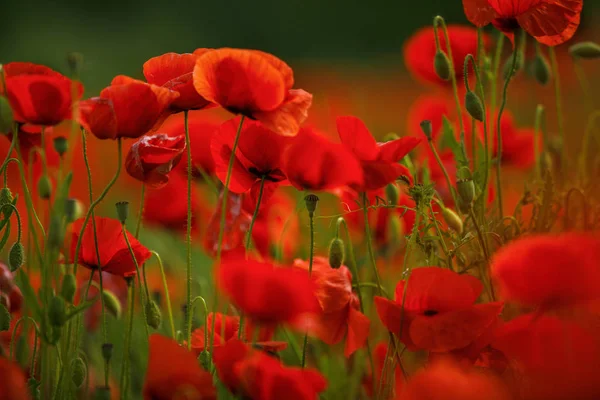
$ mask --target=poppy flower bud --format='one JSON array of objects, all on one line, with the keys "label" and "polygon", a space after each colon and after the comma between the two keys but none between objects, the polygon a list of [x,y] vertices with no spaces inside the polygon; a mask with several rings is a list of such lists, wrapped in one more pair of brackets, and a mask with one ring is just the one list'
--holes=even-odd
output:
[{"label": "poppy flower bud", "polygon": [[199,360],[201,365],[206,371],[210,371],[211,363],[211,359],[210,354],[205,348],[200,354],[198,357]]},{"label": "poppy flower bud", "polygon": [[103,343],[102,346],[102,355],[104,360],[107,364],[111,362],[110,361],[112,357],[113,349],[113,344],[111,343]]},{"label": "poppy flower bud", "polygon": [[66,274],[63,278],[61,286],[61,295],[68,303],[73,303],[74,296],[77,288],[76,278],[74,274]]},{"label": "poppy flower bud", "polygon": [[474,183],[472,179],[462,179],[458,180],[456,184],[459,195],[464,205],[470,206],[475,198],[475,187]]},{"label": "poppy flower bud", "polygon": [[345,255],[344,243],[341,238],[336,237],[330,242],[329,251],[329,263],[332,268],[336,269],[340,268],[343,264]]},{"label": "poppy flower bud", "polygon": [[162,319],[161,312],[157,304],[152,299],[146,303],[145,309],[146,307],[146,321],[149,326],[155,329],[159,329]]},{"label": "poppy flower bud", "polygon": [[48,315],[51,325],[55,327],[61,327],[65,324],[66,320],[66,305],[65,301],[62,297],[58,296],[54,296],[50,301],[48,308]]},{"label": "poppy flower bud", "polygon": [[6,306],[2,304],[0,304],[0,332],[5,331],[9,331],[10,327],[11,316]]},{"label": "poppy flower bud", "polygon": [[545,57],[542,54],[538,53],[533,60],[532,65],[532,71],[533,75],[537,82],[541,84],[541,85],[545,85],[549,82],[551,74],[549,64]]},{"label": "poppy flower bud", "polygon": [[484,118],[484,113],[483,104],[481,100],[477,94],[470,90],[468,90],[465,96],[465,106],[470,116],[478,121],[482,122]]},{"label": "poppy flower bud", "polygon": [[450,61],[448,57],[445,53],[438,49],[434,57],[434,69],[436,73],[439,78],[446,81],[450,80],[451,76],[450,69]]},{"label": "poppy flower bud", "polygon": [[81,53],[77,52],[72,52],[67,55],[67,63],[69,67],[71,75],[71,76],[76,77],[78,77],[82,67],[83,63],[83,56]]},{"label": "poppy flower bud", "polygon": [[129,211],[129,202],[125,201],[121,201],[123,202],[117,202],[116,204],[117,214],[119,221],[123,224],[125,224],[128,217]]},{"label": "poppy flower bud", "polygon": [[111,314],[117,319],[120,319],[122,314],[122,307],[120,301],[115,294],[105,288],[102,292],[103,299],[105,306],[106,310]]},{"label": "poppy flower bud", "polygon": [[7,98],[3,96],[0,96],[0,133],[6,134],[12,131],[14,119],[13,118],[13,113]]},{"label": "poppy flower bud", "polygon": [[[8,187],[3,187],[0,191],[0,208],[4,208],[4,206],[8,204],[12,204],[14,200],[12,193]],[[9,217],[12,210],[7,207],[7,208],[2,211],[5,217],[7,218]]]},{"label": "poppy flower bud", "polygon": [[45,200],[50,199],[52,192],[52,184],[48,175],[44,174],[39,178],[38,183],[38,194],[40,198]]},{"label": "poppy flower bud", "polygon": [[110,388],[106,386],[98,386],[95,391],[94,394],[94,400],[110,400],[111,398]]},{"label": "poppy flower bud", "polygon": [[304,198],[309,215],[312,218],[316,209],[317,203],[319,201],[319,197],[317,195],[313,194],[309,194]]},{"label": "poppy flower bud", "polygon": [[507,59],[503,67],[503,74],[504,80],[514,77],[523,67],[523,62],[524,64],[523,58],[524,58],[520,51],[519,53],[518,51],[516,58],[517,56],[517,58],[514,70],[512,72],[511,70],[513,63],[513,58],[512,56]]},{"label": "poppy flower bud", "polygon": [[386,193],[386,197],[388,201],[389,204],[395,206],[398,204],[399,194],[399,190],[397,186],[393,184],[388,184],[385,191]]},{"label": "poppy flower bud", "polygon": [[21,242],[15,242],[9,251],[8,265],[10,269],[13,273],[17,271],[24,263],[25,253],[24,247]]},{"label": "poppy flower bud", "polygon": [[587,42],[582,42],[572,45],[569,49],[570,54],[574,57],[586,59],[595,59],[600,58],[600,45],[590,41],[585,41]]},{"label": "poppy flower bud", "polygon": [[62,157],[67,151],[68,149],[68,141],[65,137],[61,136],[57,136],[59,137],[54,138],[53,143],[55,151]]},{"label": "poppy flower bud", "polygon": [[50,224],[48,232],[48,242],[51,247],[56,249],[60,247],[64,241],[64,231],[61,218],[60,219],[58,215],[54,214],[50,217]]},{"label": "poppy flower bud", "polygon": [[71,361],[71,369],[72,373],[71,377],[72,381],[76,388],[82,387],[85,382],[87,373],[87,367],[85,363],[82,358],[78,357]]},{"label": "poppy flower bud", "polygon": [[423,120],[420,124],[421,129],[429,142],[430,141],[432,140],[432,124],[430,120]]},{"label": "poppy flower bud", "polygon": [[452,229],[458,233],[462,233],[463,229],[463,223],[461,219],[456,212],[448,208],[443,208],[442,212],[442,216],[447,225]]},{"label": "poppy flower bud", "polygon": [[83,205],[76,199],[72,198],[68,198],[65,202],[65,214],[66,218],[69,223],[74,221],[82,217],[84,213]]}]

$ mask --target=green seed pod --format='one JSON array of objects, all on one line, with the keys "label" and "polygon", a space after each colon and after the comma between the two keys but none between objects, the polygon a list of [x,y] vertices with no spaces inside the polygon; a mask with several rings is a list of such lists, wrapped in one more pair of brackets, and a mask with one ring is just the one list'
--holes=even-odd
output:
[{"label": "green seed pod", "polygon": [[162,319],[162,317],[160,309],[156,303],[152,300],[147,302],[145,307],[146,311],[146,318],[147,324],[151,327],[155,329],[159,329]]},{"label": "green seed pod", "polygon": [[8,187],[3,187],[0,191],[0,208],[2,208],[2,212],[7,219],[10,215],[12,211],[13,210],[8,208],[4,209],[4,205],[11,204],[14,200],[14,198],[11,191]]},{"label": "green seed pod", "polygon": [[600,46],[596,43],[589,41],[585,41],[587,42],[582,42],[572,45],[569,49],[570,54],[574,57],[585,59],[595,59],[600,58]]},{"label": "green seed pod", "polygon": [[48,242],[51,248],[58,249],[61,247],[64,242],[64,235],[65,233],[63,227],[62,219],[57,215],[51,215],[50,220],[50,224],[48,232]]},{"label": "green seed pod", "polygon": [[430,120],[423,120],[420,124],[421,129],[429,142],[430,141],[432,140],[432,124]]},{"label": "green seed pod", "polygon": [[24,264],[25,258],[25,252],[24,247],[21,242],[15,242],[9,251],[8,265],[11,272],[15,272]]},{"label": "green seed pod", "polygon": [[389,204],[395,206],[398,204],[399,196],[399,190],[397,186],[393,184],[388,184],[385,190],[387,199]]},{"label": "green seed pod", "polygon": [[459,195],[464,205],[470,206],[475,198],[475,187],[474,183],[472,179],[461,179],[463,180],[458,180],[456,184]]},{"label": "green seed pod", "polygon": [[462,233],[463,229],[463,223],[461,219],[456,212],[448,208],[444,208],[442,211],[442,216],[447,225],[452,229],[458,233]]},{"label": "green seed pod", "polygon": [[125,224],[129,214],[129,202],[125,201],[121,201],[123,202],[117,202],[116,205],[117,214],[119,221],[123,224]]},{"label": "green seed pod", "polygon": [[344,243],[342,239],[338,238],[334,238],[330,243],[329,248],[329,263],[331,267],[335,269],[339,268],[343,265],[345,256],[345,252]]},{"label": "green seed pod", "polygon": [[477,94],[470,90],[465,94],[465,106],[470,116],[479,121],[483,123],[484,117],[484,111],[483,104],[481,100]]},{"label": "green seed pod", "polygon": [[87,374],[87,367],[85,363],[82,358],[78,357],[71,361],[71,370],[72,376],[71,374],[72,381],[76,388],[81,388],[85,382]]},{"label": "green seed pod", "polygon": [[[504,80],[508,79],[509,78],[511,74],[511,70],[513,62],[513,58],[511,55],[506,61],[503,67],[503,74]],[[524,62],[523,58],[524,58],[522,54],[519,51],[517,54],[517,58],[514,71],[512,71],[512,77],[516,76],[517,73],[522,70]]]},{"label": "green seed pod", "polygon": [[48,315],[51,325],[55,327],[61,327],[65,324],[66,320],[66,302],[62,297],[58,296],[54,296],[50,301],[48,308]]},{"label": "green seed pod", "polygon": [[61,288],[61,295],[68,303],[73,303],[74,296],[77,288],[76,278],[74,274],[66,274],[63,278]]},{"label": "green seed pod", "polygon": [[0,96],[0,134],[6,134],[12,131],[14,122],[12,109],[9,103],[7,98],[3,96]]},{"label": "green seed pod", "polygon": [[10,327],[11,316],[9,312],[7,307],[3,304],[0,304],[0,332],[3,331],[9,331]]},{"label": "green seed pod", "polygon": [[57,136],[59,137],[54,138],[53,142],[54,148],[59,155],[60,156],[62,156],[67,152],[68,148],[68,141],[65,137],[61,136]]},{"label": "green seed pod", "polygon": [[310,217],[312,217],[313,216],[316,209],[317,203],[319,201],[319,197],[317,195],[313,194],[308,194],[310,195],[306,195],[304,199],[306,204],[306,207],[308,211]]},{"label": "green seed pod", "polygon": [[40,198],[45,200],[50,199],[52,192],[52,184],[48,175],[44,174],[43,174],[38,181],[38,194]]},{"label": "green seed pod", "polygon": [[439,78],[446,81],[450,80],[451,76],[451,72],[450,61],[448,57],[445,53],[438,49],[434,57],[434,69],[436,73]]},{"label": "green seed pod", "polygon": [[537,82],[542,85],[546,85],[550,81],[551,73],[550,65],[546,59],[543,55],[538,53],[533,60],[532,65],[532,71],[533,75]]},{"label": "green seed pod", "polygon": [[102,292],[103,299],[106,310],[111,314],[117,319],[120,319],[122,314],[122,307],[120,301],[115,294],[105,288]]}]

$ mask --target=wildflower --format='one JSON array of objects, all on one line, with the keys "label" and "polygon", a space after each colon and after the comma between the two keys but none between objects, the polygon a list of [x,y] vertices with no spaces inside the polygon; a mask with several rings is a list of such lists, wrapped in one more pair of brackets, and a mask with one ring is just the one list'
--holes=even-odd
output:
[{"label": "wildflower", "polygon": [[181,160],[185,147],[185,136],[168,136],[165,134],[144,135],[132,145],[127,155],[125,162],[126,169],[131,176],[151,186],[156,187],[162,186],[167,183],[169,179],[168,174]]}]

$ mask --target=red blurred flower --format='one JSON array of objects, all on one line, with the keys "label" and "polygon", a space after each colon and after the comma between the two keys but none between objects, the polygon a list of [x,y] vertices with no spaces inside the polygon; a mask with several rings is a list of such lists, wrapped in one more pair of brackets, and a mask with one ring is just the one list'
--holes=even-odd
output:
[{"label": "red blurred flower", "polygon": [[199,55],[190,53],[180,54],[171,52],[150,59],[143,64],[143,72],[148,83],[163,87],[178,92],[180,95],[170,106],[174,112],[203,109],[212,105],[211,103],[198,94],[194,87],[192,74]]},{"label": "red blurred flower", "polygon": [[169,107],[179,96],[178,92],[121,75],[114,78],[110,86],[102,90],[99,97],[91,98],[80,103],[80,123],[90,132],[100,139],[137,138],[143,135],[162,122],[168,115],[167,111]]},{"label": "red blurred flower", "polygon": [[[118,220],[104,217],[95,217],[96,232],[98,241],[99,260],[96,253],[94,234],[94,224],[90,220],[85,228],[78,257],[78,263],[92,269],[100,269],[104,272],[125,277],[136,275],[136,268],[123,234],[121,224]],[[127,232],[129,240],[137,261],[140,266],[152,255],[134,236]],[[75,221],[72,226],[71,239],[71,259],[74,259],[77,244],[83,224],[84,217]]]},{"label": "red blurred flower", "polygon": [[315,284],[306,273],[295,269],[277,267],[272,263],[249,260],[234,257],[224,260],[218,268],[217,275],[218,285],[237,307],[255,322],[264,325],[274,325],[280,323],[297,323],[304,314],[319,312],[319,305],[315,297]]},{"label": "red blurred flower", "polygon": [[[465,274],[461,275],[449,270],[436,267],[425,267],[412,269],[406,293],[404,293],[405,281],[400,281],[395,290],[395,302],[382,297],[375,297],[375,304],[382,323],[392,332],[396,334],[409,350],[423,349],[435,352],[445,352],[466,347],[479,337],[494,323],[502,308],[502,303],[474,304],[483,289],[481,282],[475,277]],[[403,309],[403,295],[405,300]]]},{"label": "red blurred flower", "polygon": [[468,20],[479,28],[492,23],[496,28],[505,33],[512,39],[513,33],[518,27],[522,28],[539,42],[549,46],[555,46],[563,43],[571,38],[579,26],[581,13],[583,5],[583,0],[463,0],[463,7]]},{"label": "red blurred flower", "polygon": [[[516,127],[512,115],[505,112],[501,119],[501,131],[503,144],[502,147],[502,163],[505,165],[511,165],[521,169],[529,169],[535,164],[535,134],[534,130],[529,128],[521,129]],[[497,153],[497,135],[494,133],[494,139],[492,144],[495,157]],[[541,149],[542,144],[540,140],[539,147]]]},{"label": "red blurred flower", "polygon": [[[455,110],[453,100],[446,95],[442,94],[433,95],[427,94],[419,96],[412,104],[408,112],[408,123],[407,129],[409,134],[419,138],[423,137],[423,132],[420,125],[422,121],[429,120],[432,124],[432,136],[435,141],[442,132],[443,124],[443,117],[446,116],[449,120],[453,120],[455,114]],[[428,146],[422,146],[422,149]]]},{"label": "red blurred flower", "polygon": [[[243,193],[250,190],[253,199],[257,199],[261,183],[261,178],[265,180],[265,193],[272,192],[277,185],[287,179],[281,168],[281,156],[288,143],[288,139],[277,134],[257,122],[251,121],[245,121],[240,136],[229,183],[229,189],[234,193]],[[227,177],[228,167],[237,130],[239,126],[240,118],[234,118],[222,124],[212,138],[211,147],[217,177],[225,184]]]},{"label": "red blurred flower", "polygon": [[[374,389],[376,392],[379,388],[379,383],[381,382],[385,385],[392,385],[392,387],[389,386],[385,389],[388,390],[389,396],[385,400],[401,400],[402,387],[404,386],[404,378],[400,366],[395,361],[393,367],[389,361],[392,356],[391,353],[388,357],[388,350],[392,352],[392,349],[388,349],[388,344],[381,342],[373,350],[374,374],[366,376],[363,381],[363,386],[370,398],[375,398]],[[393,379],[389,379],[392,375],[390,368],[393,368]],[[385,372],[384,381],[381,381],[383,372]]]},{"label": "red blurred flower", "polygon": [[524,305],[551,308],[571,305],[600,298],[600,239],[581,233],[569,233],[560,235],[543,235],[522,238],[506,245],[497,252],[492,260],[491,273],[500,292],[506,299],[516,301]]},{"label": "red blurred flower", "polygon": [[14,119],[19,122],[39,125],[52,126],[72,117],[72,104],[83,95],[83,85],[78,82],[74,82],[63,75],[45,66],[22,62],[13,62],[3,66],[5,77],[5,89],[0,83],[0,93],[5,94],[9,101],[14,114]]},{"label": "red blurred flower", "polygon": [[412,181],[409,170],[398,162],[420,143],[420,138],[408,137],[393,140],[385,143],[377,143],[363,122],[358,118],[351,116],[346,117],[338,117],[336,121],[338,133],[343,144],[360,160],[364,175],[365,185],[355,185],[354,188],[358,191],[363,191],[379,189],[403,176]]},{"label": "red blurred flower", "polygon": [[168,173],[179,163],[186,147],[185,136],[169,136],[165,134],[155,134],[143,136],[131,146],[125,161],[126,170],[131,176],[153,187],[159,187],[165,185],[169,179]]},{"label": "red blurred flower", "polygon": [[[434,69],[434,57],[437,50],[436,46],[434,28],[432,26],[422,28],[409,38],[404,47],[404,58],[406,66],[408,70],[414,78],[427,83],[432,83],[440,85],[447,85],[448,82],[439,78]],[[456,79],[463,79],[464,71],[463,65],[465,58],[468,54],[477,55],[478,44],[477,41],[477,30],[469,26],[453,25],[448,25],[448,34],[451,46]],[[442,29],[438,29],[438,34],[440,45],[443,51],[447,51],[446,41]],[[487,47],[490,41],[488,37],[483,35],[484,46]]]},{"label": "red blurred flower", "polygon": [[0,392],[3,400],[28,400],[32,397],[29,396],[30,391],[27,384],[27,379],[26,375],[19,365],[15,362],[13,362],[6,358],[0,356]]},{"label": "red blurred flower", "polygon": [[306,119],[308,109],[312,102],[312,95],[302,90],[292,89],[294,82],[293,71],[287,64],[270,54],[254,50],[222,48],[217,50],[207,51],[201,48],[200,54],[193,72],[194,87],[201,96],[235,114],[241,114],[261,122],[269,129],[282,135],[293,136],[298,132],[301,123]]},{"label": "red blurred flower", "polygon": [[291,184],[299,190],[321,191],[346,186],[362,186],[364,182],[361,164],[351,151],[341,144],[334,143],[311,129],[303,128],[292,141],[283,157],[283,168]]},{"label": "red blurred flower", "polygon": [[217,398],[211,374],[200,367],[195,354],[186,350],[175,341],[171,339],[157,334],[150,335],[148,366],[143,390],[144,400],[172,400],[184,398],[213,399]]},{"label": "red blurred flower", "polygon": [[[358,297],[352,290],[352,275],[346,266],[342,266],[338,269],[334,269],[329,266],[327,258],[315,257],[311,277],[316,284],[316,290],[315,294],[320,305],[321,311],[314,319],[311,329],[316,336],[328,345],[334,345],[346,338],[344,354],[347,358],[365,345],[369,333],[370,321],[360,310]],[[294,267],[308,272],[309,266],[308,262],[297,258],[294,262]]]},{"label": "red blurred flower", "polygon": [[[230,193],[227,197],[227,204],[225,208],[225,223],[222,244],[222,251],[227,252],[234,251],[243,248],[245,236],[251,221],[251,217],[243,208],[243,196],[235,193]],[[216,255],[218,249],[221,214],[221,209],[223,191],[221,191],[218,202],[208,223],[204,245],[209,254]]]}]

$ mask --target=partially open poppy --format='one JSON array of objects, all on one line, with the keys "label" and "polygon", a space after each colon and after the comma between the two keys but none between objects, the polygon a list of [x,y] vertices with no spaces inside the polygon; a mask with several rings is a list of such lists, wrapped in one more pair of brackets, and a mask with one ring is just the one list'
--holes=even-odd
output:
[{"label": "partially open poppy", "polygon": [[[136,275],[136,268],[123,234],[121,224],[119,220],[103,217],[95,217],[95,225],[98,242],[99,260],[97,256],[94,235],[94,224],[90,220],[82,233],[82,229],[84,218],[78,219],[72,224],[71,241],[71,260],[75,258],[76,245],[80,234],[83,234],[81,245],[78,256],[78,263],[92,269],[100,269],[104,272],[125,277]],[[129,241],[138,264],[142,265],[151,255],[150,251],[144,246],[131,234],[127,233]]]},{"label": "partially open poppy", "polygon": [[302,128],[298,134],[292,141],[283,157],[283,169],[291,184],[299,190],[322,191],[347,186],[360,186],[364,185],[363,171],[359,161],[352,152],[343,145],[332,142],[312,129]]},{"label": "partially open poppy", "polygon": [[212,375],[201,368],[194,353],[188,351],[172,339],[156,334],[150,335],[148,366],[143,390],[144,400],[172,400],[185,398],[206,399],[217,399],[216,390],[213,385]]},{"label": "partially open poppy", "polygon": [[512,39],[513,33],[518,27],[522,28],[539,42],[549,46],[554,46],[564,43],[572,37],[579,26],[581,13],[583,5],[583,0],[463,0],[463,7],[468,20],[479,28],[492,23],[496,28],[505,33]]},{"label": "partially open poppy", "polygon": [[99,96],[80,102],[80,123],[90,132],[100,139],[137,138],[145,134],[162,123],[168,115],[167,111],[170,105],[179,97],[179,93],[166,88],[150,84],[124,76],[118,76],[113,79],[110,86],[102,90]]},{"label": "partially open poppy", "polygon": [[255,50],[224,48],[208,51],[201,49],[193,74],[194,87],[201,96],[235,114],[241,114],[261,122],[269,129],[282,135],[293,136],[298,132],[301,123],[306,119],[308,110],[312,102],[312,95],[302,90],[292,89],[294,82],[293,71],[287,64],[270,54]]},{"label": "partially open poppy", "polygon": [[495,321],[502,309],[503,303],[474,304],[483,289],[481,282],[477,278],[465,274],[461,275],[449,270],[436,267],[413,268],[404,294],[406,282],[401,280],[396,287],[394,302],[382,297],[375,297],[375,304],[382,323],[392,332],[396,334],[409,350],[422,349],[435,352],[445,352],[466,347],[486,331]]},{"label": "partially open poppy", "polygon": [[579,233],[570,233],[559,235],[544,235],[521,238],[502,247],[493,258],[490,271],[504,299],[515,301],[528,306],[551,308],[572,305],[600,298],[600,240],[590,235]]},{"label": "partially open poppy", "polygon": [[408,169],[403,165],[399,164],[400,160],[419,144],[421,140],[415,137],[404,137],[384,143],[377,143],[363,122],[358,118],[351,116],[338,117],[336,121],[338,133],[343,144],[360,160],[364,176],[365,185],[355,185],[356,191],[363,191],[379,189],[403,176],[408,180],[412,181],[412,177]]},{"label": "partially open poppy", "polygon": [[180,95],[170,106],[174,112],[203,109],[212,105],[211,103],[198,94],[194,87],[192,74],[195,66],[198,55],[189,53],[180,54],[171,52],[150,59],[143,64],[143,72],[148,83],[163,87],[178,92]]},{"label": "partially open poppy", "polygon": [[17,122],[48,126],[52,126],[72,117],[72,104],[83,95],[83,86],[80,82],[75,83],[65,76],[45,66],[23,62],[13,62],[3,66],[6,88],[0,82],[0,93],[5,94],[8,99],[14,114],[14,118]]},{"label": "partially open poppy", "polygon": [[184,136],[168,136],[165,134],[156,134],[143,136],[131,146],[125,161],[125,166],[128,173],[133,177],[153,187],[160,187],[167,183],[169,179],[168,174],[180,161],[186,146]]}]

